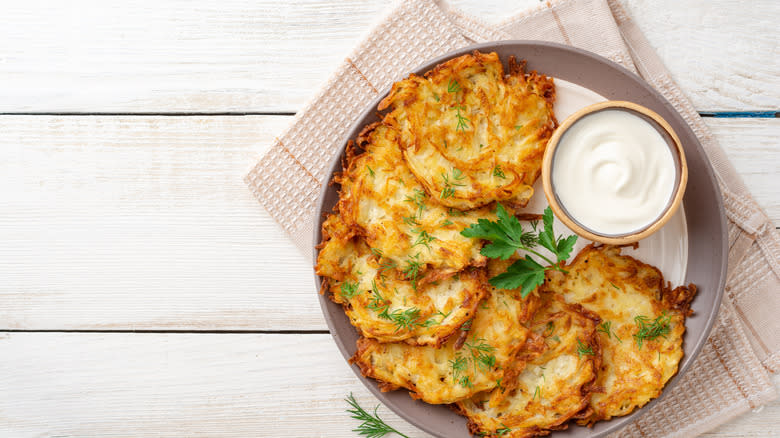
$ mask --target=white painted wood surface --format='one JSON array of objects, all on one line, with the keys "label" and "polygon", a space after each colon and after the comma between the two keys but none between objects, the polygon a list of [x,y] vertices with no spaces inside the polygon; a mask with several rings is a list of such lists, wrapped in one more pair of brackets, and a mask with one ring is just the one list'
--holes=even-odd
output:
[{"label": "white painted wood surface", "polygon": [[[278,116],[123,116],[0,116],[0,235],[0,329],[273,330],[313,330],[326,328],[317,303],[311,268],[246,189],[241,177],[292,117]],[[706,119],[753,191],[780,225],[780,184],[776,184],[780,158],[780,119],[711,119]]]},{"label": "white painted wood surface", "polygon": [[[190,0],[101,2],[90,0],[59,2],[35,1],[3,2],[0,36],[0,112],[228,112],[296,111],[346,56],[374,22],[390,6],[388,0],[292,1],[256,0],[194,1]],[[776,109],[780,106],[779,3],[775,0],[734,1],[727,0],[623,0],[672,73],[700,110],[753,109]],[[538,0],[455,0],[450,3],[493,23],[537,4]]]},{"label": "white painted wood surface", "polygon": [[[373,408],[377,401],[360,383],[341,356],[329,335],[183,334],[127,334],[13,333],[0,336],[0,382],[3,388],[0,398],[1,437],[39,436],[52,437],[184,437],[207,436],[230,437],[344,437],[357,436],[350,431],[359,424],[345,413],[344,397],[352,391],[364,408]],[[731,424],[703,436],[709,437],[776,437],[780,403],[774,402],[759,413],[749,413]],[[411,437],[424,438],[428,436],[402,420],[385,407],[379,407],[380,416],[389,424]]]},{"label": "white painted wood surface", "polygon": [[[388,6],[387,1],[228,0],[217,3],[200,1],[3,2],[0,17],[0,113],[185,113],[179,116],[114,116],[0,115],[0,437],[125,436],[354,436],[343,398],[352,391],[367,409],[377,403],[346,365],[328,334],[283,334],[280,330],[325,330],[308,265],[245,188],[240,177],[290,121],[290,116],[196,116],[191,112],[296,112]],[[726,0],[623,0],[698,110],[777,111],[780,107],[780,57],[778,53],[780,3],[772,0],[737,2]],[[780,226],[780,119],[706,119],[758,200]],[[712,437],[780,437],[780,400],[708,433]],[[494,22],[539,2],[535,0],[454,0],[456,6]],[[398,429],[414,437],[426,436],[381,406],[379,413]],[[197,333],[197,331],[265,331],[269,334]],[[112,330],[120,333],[86,333],[90,330]]]}]

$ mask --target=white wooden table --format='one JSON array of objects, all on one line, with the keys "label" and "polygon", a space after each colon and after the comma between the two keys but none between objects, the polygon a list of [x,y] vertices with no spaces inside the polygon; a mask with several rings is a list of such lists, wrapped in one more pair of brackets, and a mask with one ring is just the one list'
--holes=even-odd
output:
[{"label": "white wooden table", "polygon": [[[343,398],[352,391],[366,408],[376,403],[347,366],[330,337],[318,306],[311,268],[245,188],[241,177],[389,4],[386,0],[314,1],[287,2],[260,0],[201,1],[43,2],[29,1],[2,4],[0,23],[0,437],[131,436],[351,436],[356,423],[345,414]],[[774,112],[780,110],[780,3],[773,0],[735,2],[731,0],[629,0],[628,8],[700,112]],[[759,201],[780,226],[780,118],[707,118],[707,122]],[[708,436],[769,436],[780,431],[780,401],[711,432]],[[537,0],[453,2],[491,22],[535,4]],[[425,436],[382,407],[381,415],[403,432],[418,437]]]}]

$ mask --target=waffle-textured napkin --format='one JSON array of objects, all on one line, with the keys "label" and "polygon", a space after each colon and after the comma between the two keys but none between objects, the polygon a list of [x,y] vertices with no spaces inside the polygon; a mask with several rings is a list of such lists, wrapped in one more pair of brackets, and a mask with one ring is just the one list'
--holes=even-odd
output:
[{"label": "waffle-textured napkin", "polygon": [[615,435],[629,437],[656,437],[691,436],[707,431],[775,398],[776,392],[769,375],[780,370],[780,317],[780,236],[767,216],[753,198],[698,114],[671,77],[652,48],[617,0],[562,0],[550,2],[492,27],[449,7],[443,0],[406,0],[400,2],[363,40],[245,178],[249,188],[307,257],[311,257],[314,212],[321,187],[325,183],[327,167],[338,150],[343,137],[364,108],[377,94],[425,60],[473,43],[509,39],[546,40],[574,46],[600,54],[636,72],[665,96],[690,125],[700,140],[717,174],[729,222],[729,260],[726,290],[718,318],[711,335],[697,360],[678,384],[650,411]]}]

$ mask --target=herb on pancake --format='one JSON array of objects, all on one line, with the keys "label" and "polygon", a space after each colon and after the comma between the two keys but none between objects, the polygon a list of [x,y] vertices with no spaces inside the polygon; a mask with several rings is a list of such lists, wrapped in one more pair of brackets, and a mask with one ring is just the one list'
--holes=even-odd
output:
[{"label": "herb on pancake", "polygon": [[502,423],[500,424],[502,427],[498,429],[496,429],[495,434],[496,432],[496,436],[500,437],[508,433],[513,429],[509,428]]},{"label": "herb on pancake", "polygon": [[[479,238],[492,242],[483,247],[480,253],[490,258],[499,258],[506,261],[519,250],[527,251],[547,262],[550,266],[543,266],[528,255],[514,262],[505,272],[494,277],[489,280],[490,284],[501,289],[514,289],[521,288],[521,295],[524,299],[529,293],[544,282],[544,272],[549,269],[567,273],[559,264],[568,259],[577,239],[576,234],[565,238],[561,236],[556,237],[553,228],[553,213],[549,207],[545,209],[543,216],[543,230],[537,234],[533,231],[525,231],[517,218],[506,211],[500,202],[495,210],[499,220],[493,221],[482,219],[460,232],[464,237]],[[536,245],[540,245],[552,252],[556,258],[555,262],[533,249]]]},{"label": "herb on pancake", "polygon": [[374,177],[375,176],[375,172],[370,166],[366,165],[366,167],[370,175],[370,176]]},{"label": "herb on pancake", "polygon": [[419,261],[419,257],[420,253],[418,253],[414,256],[408,256],[406,261],[407,265],[402,271],[402,272],[407,279],[411,281],[413,289],[416,293],[417,289],[417,282],[420,269],[422,265]]},{"label": "herb on pancake", "polygon": [[412,246],[412,248],[418,245],[422,245],[430,250],[429,243],[437,239],[435,237],[430,235],[427,231],[418,229],[413,229],[412,232],[417,233],[418,237],[417,238]]},{"label": "herb on pancake", "polygon": [[493,170],[493,176],[504,179],[506,179],[506,177],[500,166],[501,165],[496,165]]},{"label": "herb on pancake", "polygon": [[362,292],[358,290],[358,284],[349,282],[350,281],[346,281],[341,284],[340,293],[343,298],[347,300],[351,299],[358,295]]},{"label": "herb on pancake", "polygon": [[616,334],[611,331],[611,321],[605,321],[597,327],[597,332],[601,332],[606,334],[610,340],[613,335],[621,344],[623,342],[622,341]]},{"label": "herb on pancake", "polygon": [[470,386],[463,383],[471,384],[468,376],[461,376],[466,370],[468,366],[468,362],[466,358],[457,354],[456,359],[448,361],[452,371],[453,383],[458,383],[462,386]]},{"label": "herb on pancake", "polygon": [[465,177],[459,169],[453,167],[452,172],[452,176],[450,177],[445,173],[441,174],[445,187],[442,191],[440,195],[441,199],[445,199],[454,195],[455,191],[454,186],[462,186],[466,185],[461,182]]},{"label": "herb on pancake", "polygon": [[419,189],[414,189],[414,196],[406,196],[405,202],[409,202],[414,204],[417,208],[415,215],[415,217],[420,217],[425,209],[425,200],[427,196],[425,192]]},{"label": "herb on pancake", "polygon": [[454,107],[456,110],[456,116],[457,120],[456,131],[464,131],[469,128],[469,125],[470,119],[461,114],[461,110],[465,111],[466,107],[462,105],[458,105]]},{"label": "herb on pancake", "polygon": [[448,92],[451,93],[456,93],[460,91],[461,87],[457,80],[451,78],[448,84]]},{"label": "herb on pancake", "polygon": [[654,320],[650,320],[648,317],[641,315],[635,317],[635,321],[638,327],[637,333],[633,335],[637,343],[639,349],[641,350],[644,340],[653,340],[659,337],[667,338],[665,336],[671,332],[671,316],[667,316],[666,312],[665,312]]},{"label": "herb on pancake", "polygon": [[535,389],[535,391],[533,395],[532,400],[535,400],[537,397],[538,396],[541,402],[541,391],[540,386],[537,385]]},{"label": "herb on pancake", "polygon": [[428,327],[436,323],[432,320],[428,320],[424,322],[420,322],[420,309],[415,307],[402,310],[398,309],[389,314],[389,319],[391,319],[396,326],[396,332],[403,330],[411,330],[415,327]]},{"label": "herb on pancake", "polygon": [[378,317],[385,319],[391,319],[387,312],[389,308],[389,303],[386,299],[382,297],[376,285],[375,281],[372,280],[372,286],[373,298],[368,302],[367,308],[376,312],[378,312]]},{"label": "herb on pancake", "polygon": [[577,341],[577,345],[578,343],[577,352],[580,358],[584,355],[594,355],[594,353],[592,347],[582,343],[578,338]]},{"label": "herb on pancake", "polygon": [[453,222],[448,219],[441,223],[440,227],[445,227],[451,225],[453,225]]},{"label": "herb on pancake", "polygon": [[385,423],[377,414],[379,404],[375,407],[373,415],[367,412],[357,402],[352,393],[344,400],[352,407],[346,411],[350,414],[352,418],[363,422],[352,432],[356,432],[360,435],[370,438],[379,438],[391,433],[394,433],[405,438],[410,438]]}]

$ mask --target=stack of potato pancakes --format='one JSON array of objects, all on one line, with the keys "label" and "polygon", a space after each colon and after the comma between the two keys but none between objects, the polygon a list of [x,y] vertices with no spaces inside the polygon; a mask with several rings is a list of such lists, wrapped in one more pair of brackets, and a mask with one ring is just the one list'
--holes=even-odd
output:
[{"label": "stack of potato pancakes", "polygon": [[619,247],[587,245],[562,271],[546,270],[544,282],[523,299],[519,291],[494,288],[487,280],[505,271],[514,260],[489,259],[480,252],[486,241],[463,236],[460,232],[481,219],[496,221],[496,203],[523,219],[535,216],[522,211],[534,193],[532,186],[538,177],[546,144],[557,124],[553,111],[555,92],[553,80],[535,72],[525,73],[525,65],[510,57],[506,73],[497,54],[476,52],[442,63],[422,76],[414,75],[396,83],[377,109],[383,112],[383,121],[366,126],[355,140],[348,143],[342,171],[333,178],[341,187],[338,204],[322,225],[323,237],[315,271],[323,278],[322,292],[341,305],[360,336],[353,360],[365,376],[376,379],[384,391],[406,388],[412,397],[433,404],[447,404],[468,419],[470,432],[480,436],[520,437],[546,435],[573,420],[583,425],[628,414],[659,395],[666,382],[675,374],[683,353],[682,338],[695,286],[669,288],[659,270],[622,254]]}]

